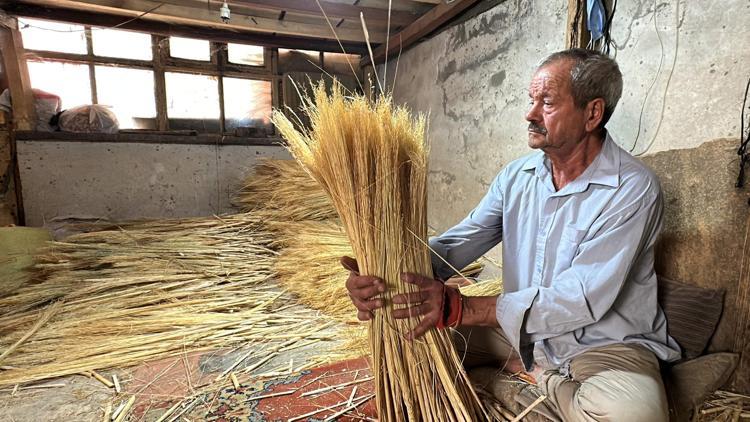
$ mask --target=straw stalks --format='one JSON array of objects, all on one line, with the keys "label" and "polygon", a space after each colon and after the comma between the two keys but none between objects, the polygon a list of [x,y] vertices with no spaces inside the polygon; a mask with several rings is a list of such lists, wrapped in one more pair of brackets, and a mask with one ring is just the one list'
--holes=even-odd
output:
[{"label": "straw stalks", "polygon": [[423,337],[410,343],[402,337],[417,325],[417,319],[397,320],[393,318],[391,300],[393,294],[413,291],[414,287],[401,282],[400,273],[408,272],[432,275],[428,248],[425,244],[427,234],[426,201],[427,152],[424,140],[424,118],[412,119],[405,109],[394,109],[389,98],[380,98],[373,103],[360,96],[345,98],[340,85],[334,84],[333,93],[328,97],[322,84],[316,88],[312,99],[308,99],[307,110],[313,129],[300,131],[279,111],[274,112],[274,122],[286,140],[293,155],[324,188],[338,213],[357,258],[361,273],[380,277],[385,280],[389,290],[383,296],[387,306],[375,313],[370,325],[370,337],[377,406],[380,419],[387,421],[451,421],[486,420],[487,416],[463,369],[447,332],[432,329]]},{"label": "straw stalks", "polygon": [[[204,350],[248,344],[267,350],[286,342],[324,341],[323,328],[333,328],[331,320],[312,310],[290,304],[290,297],[271,281],[276,253],[270,249],[272,237],[261,225],[261,218],[252,213],[233,216],[129,223],[117,226],[96,226],[99,230],[72,236],[61,242],[54,242],[38,257],[31,280],[12,294],[0,297],[0,350],[4,352],[2,365],[19,369],[0,370],[0,385],[9,385],[94,370],[132,365],[148,360],[198,350]],[[335,349],[325,360],[351,356],[350,351]],[[45,318],[40,318],[40,309],[57,300]]]},{"label": "straw stalks", "polygon": [[491,280],[481,281],[465,286],[460,287],[461,294],[465,296],[497,296],[503,292],[503,286],[502,279],[493,279]]},{"label": "straw stalks", "polygon": [[327,196],[315,180],[310,177],[298,163],[292,160],[282,160],[266,159],[256,164],[253,173],[248,176],[232,202],[244,212],[266,210],[273,221],[279,221],[324,220],[336,218],[336,214]]}]

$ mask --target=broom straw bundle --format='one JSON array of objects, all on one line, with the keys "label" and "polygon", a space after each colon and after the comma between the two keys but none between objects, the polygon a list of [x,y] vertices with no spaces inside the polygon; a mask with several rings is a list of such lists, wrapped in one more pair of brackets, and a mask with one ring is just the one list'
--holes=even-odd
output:
[{"label": "broom straw bundle", "polygon": [[269,211],[269,219],[279,221],[326,220],[336,218],[336,213],[327,196],[315,180],[311,178],[297,162],[290,160],[265,159],[255,165],[254,170],[245,180],[234,198],[233,203],[244,212],[263,210]]},{"label": "broom straw bundle", "polygon": [[427,234],[426,201],[427,152],[424,140],[424,118],[412,119],[406,110],[393,108],[388,97],[371,102],[360,96],[345,98],[340,85],[335,84],[330,97],[321,84],[316,88],[312,99],[308,98],[306,110],[313,129],[300,131],[279,111],[274,112],[274,123],[288,142],[290,151],[328,193],[349,237],[362,274],[381,277],[389,289],[382,295],[387,306],[375,312],[370,324],[370,338],[378,413],[382,421],[452,421],[485,420],[487,416],[462,367],[447,331],[430,330],[420,339],[409,341],[403,337],[418,324],[417,318],[400,320],[393,319],[391,298],[396,294],[414,291],[414,287],[400,281],[401,272],[412,272],[431,276],[429,251],[424,242]]}]

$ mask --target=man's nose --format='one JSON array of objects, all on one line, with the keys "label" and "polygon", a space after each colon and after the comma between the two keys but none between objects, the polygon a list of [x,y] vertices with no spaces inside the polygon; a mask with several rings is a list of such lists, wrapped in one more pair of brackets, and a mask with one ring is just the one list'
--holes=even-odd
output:
[{"label": "man's nose", "polygon": [[531,105],[525,116],[525,119],[530,122],[537,122],[541,120],[538,103],[535,102],[531,104]]}]

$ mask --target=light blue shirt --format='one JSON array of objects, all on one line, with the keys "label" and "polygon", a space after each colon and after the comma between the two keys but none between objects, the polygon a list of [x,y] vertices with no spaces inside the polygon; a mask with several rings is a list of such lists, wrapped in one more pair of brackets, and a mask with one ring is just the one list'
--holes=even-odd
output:
[{"label": "light blue shirt", "polygon": [[[496,317],[507,338],[519,353],[528,370],[535,360],[543,366],[559,367],[566,364],[574,356],[588,349],[618,343],[638,343],[654,352],[662,360],[671,361],[680,358],[680,346],[668,335],[665,316],[657,301],[657,280],[654,268],[654,247],[662,226],[663,202],[658,179],[649,169],[618,146],[608,134],[599,154],[581,175],[558,191],[554,188],[549,160],[539,151],[514,161],[501,171],[480,203],[463,221],[440,236],[430,239],[431,248],[455,268],[462,268],[502,241],[504,294],[497,300]],[[441,260],[433,255],[435,276],[446,280],[454,272]]]}]

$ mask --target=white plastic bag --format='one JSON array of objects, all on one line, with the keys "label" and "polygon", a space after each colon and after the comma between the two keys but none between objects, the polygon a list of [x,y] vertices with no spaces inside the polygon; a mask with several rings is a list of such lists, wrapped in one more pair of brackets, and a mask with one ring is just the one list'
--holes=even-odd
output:
[{"label": "white plastic bag", "polygon": [[59,121],[60,131],[83,133],[117,133],[119,129],[119,123],[116,116],[108,107],[101,105],[82,105],[63,111],[60,116]]}]

